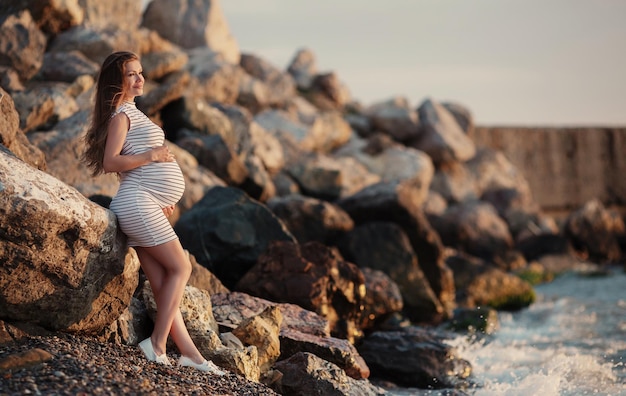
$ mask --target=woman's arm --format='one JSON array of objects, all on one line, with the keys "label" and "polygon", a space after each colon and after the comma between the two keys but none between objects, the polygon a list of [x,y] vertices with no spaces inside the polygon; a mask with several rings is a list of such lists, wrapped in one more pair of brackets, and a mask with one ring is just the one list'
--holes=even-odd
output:
[{"label": "woman's arm", "polygon": [[106,144],[103,161],[103,167],[105,172],[124,172],[147,164],[153,162],[166,162],[173,161],[173,156],[170,152],[167,146],[159,146],[140,154],[130,155],[122,155],[121,152],[129,127],[129,120],[125,113],[119,113],[112,118],[108,127]]}]

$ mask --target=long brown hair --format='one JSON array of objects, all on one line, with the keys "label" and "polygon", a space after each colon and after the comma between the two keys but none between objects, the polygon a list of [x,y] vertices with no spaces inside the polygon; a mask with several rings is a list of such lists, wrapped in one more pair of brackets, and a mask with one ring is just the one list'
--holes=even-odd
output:
[{"label": "long brown hair", "polygon": [[131,61],[139,59],[137,55],[131,52],[123,51],[110,54],[104,61],[98,76],[95,97],[95,104],[91,120],[90,126],[84,138],[85,144],[85,149],[81,159],[91,171],[93,177],[104,173],[103,162],[105,148],[107,137],[107,130],[111,119],[116,109],[119,105],[122,99],[123,91],[123,76],[125,64]]}]

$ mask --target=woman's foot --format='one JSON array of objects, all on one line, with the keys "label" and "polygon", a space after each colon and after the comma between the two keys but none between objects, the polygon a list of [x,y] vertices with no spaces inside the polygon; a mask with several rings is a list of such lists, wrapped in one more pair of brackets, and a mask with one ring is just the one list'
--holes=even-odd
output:
[{"label": "woman's foot", "polygon": [[156,355],[155,351],[150,337],[139,343],[140,350],[141,349],[146,357],[149,361],[153,361],[165,365],[171,365],[168,358],[166,354],[164,353],[160,355]]},{"label": "woman's foot", "polygon": [[181,356],[178,363],[182,367],[192,367],[201,371],[208,372],[217,375],[221,376],[225,375],[225,372],[221,370],[212,362],[205,359],[200,363],[195,363],[192,359],[185,356]]}]

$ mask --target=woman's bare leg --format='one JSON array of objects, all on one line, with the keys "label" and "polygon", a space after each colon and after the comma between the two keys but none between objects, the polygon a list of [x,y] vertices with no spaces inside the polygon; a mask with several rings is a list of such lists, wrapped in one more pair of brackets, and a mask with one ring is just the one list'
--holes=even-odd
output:
[{"label": "woman's bare leg", "polygon": [[157,355],[165,352],[167,337],[169,333],[182,354],[190,358],[197,363],[201,363],[204,359],[191,339],[185,325],[179,308],[183,293],[191,272],[191,265],[186,254],[180,244],[179,240],[174,240],[159,246],[136,248],[141,265],[151,285],[157,304],[157,312],[154,329],[151,338]]}]

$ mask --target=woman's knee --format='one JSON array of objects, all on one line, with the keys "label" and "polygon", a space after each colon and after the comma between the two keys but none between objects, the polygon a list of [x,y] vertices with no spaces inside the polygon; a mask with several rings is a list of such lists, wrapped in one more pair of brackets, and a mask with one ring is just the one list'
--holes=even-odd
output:
[{"label": "woman's knee", "polygon": [[192,266],[187,254],[182,251],[178,254],[177,254],[171,267],[172,272],[184,279],[186,282],[190,278],[192,271]]},{"label": "woman's knee", "polygon": [[192,271],[192,266],[190,261],[185,255],[184,259],[181,264],[181,270],[186,281],[190,278]]}]

